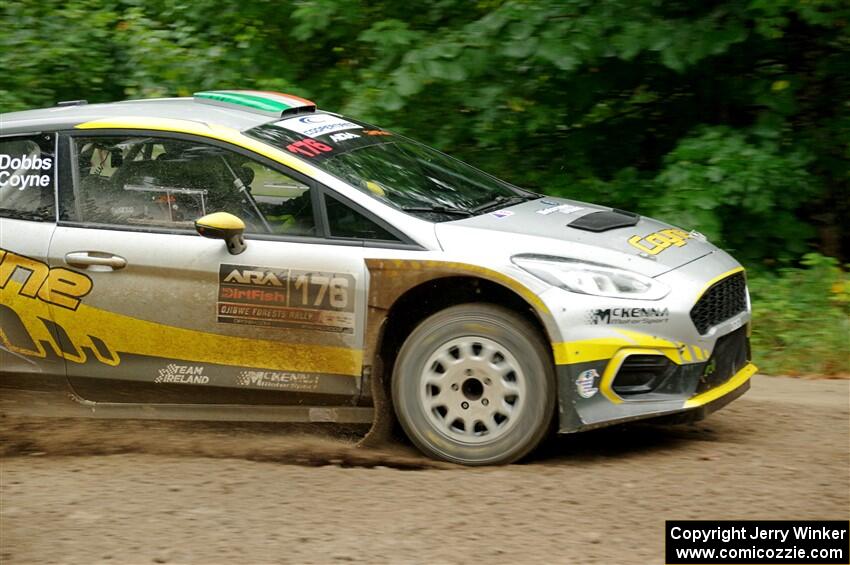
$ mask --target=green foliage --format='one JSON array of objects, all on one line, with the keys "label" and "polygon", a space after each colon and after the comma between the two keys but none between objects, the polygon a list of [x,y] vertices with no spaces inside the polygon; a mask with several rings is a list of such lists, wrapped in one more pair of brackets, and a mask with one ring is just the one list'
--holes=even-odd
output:
[{"label": "green foliage", "polygon": [[[125,90],[122,84],[109,81],[113,69],[116,14],[94,0],[80,0],[70,3],[6,2],[0,3],[0,22],[4,31],[0,36],[0,112],[26,109],[55,101],[80,98],[82,93],[95,99],[123,98]],[[117,66],[122,69],[120,59]]]},{"label": "green foliage", "polygon": [[186,95],[205,88],[252,88],[285,91],[317,100],[323,108],[347,113],[418,138],[513,182],[546,193],[588,200],[662,217],[686,229],[701,230],[760,273],[792,266],[808,251],[850,259],[850,4],[845,0],[720,0],[716,2],[639,0],[407,0],[259,0],[237,3],[220,0],[7,0],[0,5],[0,111],[13,111],[82,97],[92,102],[165,95]]},{"label": "green foliage", "polygon": [[812,253],[805,256],[803,263],[807,268],[783,268],[778,273],[751,276],[749,283],[754,311],[752,343],[756,363],[762,371],[770,374],[807,373],[821,374],[850,373],[850,276],[841,270],[835,259]]},{"label": "green foliage", "polygon": [[[794,216],[795,211],[821,193],[817,178],[806,170],[813,158],[803,150],[783,148],[772,136],[750,139],[746,132],[722,126],[701,129],[694,134],[683,138],[665,158],[664,165],[654,181],[660,190],[649,211],[660,218],[688,226],[699,226],[705,235],[729,249],[741,260],[755,262],[766,256],[786,263],[804,254],[814,231],[805,221]],[[725,222],[726,218],[735,218],[734,223]]]}]

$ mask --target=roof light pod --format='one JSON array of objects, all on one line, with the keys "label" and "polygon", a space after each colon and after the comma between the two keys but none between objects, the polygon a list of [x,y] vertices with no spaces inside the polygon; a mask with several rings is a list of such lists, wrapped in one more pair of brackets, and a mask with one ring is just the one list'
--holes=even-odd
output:
[{"label": "roof light pod", "polygon": [[315,111],[317,105],[313,102],[296,96],[277,92],[245,90],[197,91],[193,96],[197,102],[258,113],[274,117],[280,117],[294,113]]}]

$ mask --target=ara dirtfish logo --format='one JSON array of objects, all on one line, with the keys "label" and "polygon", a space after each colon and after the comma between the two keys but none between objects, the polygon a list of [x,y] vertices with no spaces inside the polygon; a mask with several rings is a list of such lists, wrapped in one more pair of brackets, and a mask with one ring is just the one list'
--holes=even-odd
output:
[{"label": "ara dirtfish logo", "polygon": [[285,270],[276,271],[253,266],[221,265],[220,270],[221,282],[230,284],[247,285],[284,287],[288,278],[288,274]]},{"label": "ara dirtfish logo", "polygon": [[169,364],[164,368],[159,370],[154,382],[157,383],[197,384],[205,384],[209,383],[209,376],[203,374],[204,366],[185,365]]},{"label": "ara dirtfish logo", "polygon": [[583,398],[592,398],[599,390],[597,385],[600,375],[596,369],[590,369],[584,371],[579,374],[575,381],[577,393]]}]

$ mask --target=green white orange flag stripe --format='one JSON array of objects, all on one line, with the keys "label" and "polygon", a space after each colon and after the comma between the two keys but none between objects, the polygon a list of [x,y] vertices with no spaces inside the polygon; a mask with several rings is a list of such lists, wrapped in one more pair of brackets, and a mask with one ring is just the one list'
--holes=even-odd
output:
[{"label": "green white orange flag stripe", "polygon": [[293,95],[269,91],[245,90],[220,90],[218,91],[203,91],[194,93],[194,98],[199,102],[225,106],[237,106],[247,110],[251,110],[277,116],[281,116],[294,110],[307,110],[316,108],[316,103]]}]

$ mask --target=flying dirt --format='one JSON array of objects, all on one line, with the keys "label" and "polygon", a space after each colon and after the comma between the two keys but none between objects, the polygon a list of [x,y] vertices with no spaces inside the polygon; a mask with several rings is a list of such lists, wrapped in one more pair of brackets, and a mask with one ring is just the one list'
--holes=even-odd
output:
[{"label": "flying dirt", "polygon": [[366,448],[356,446],[366,429],[259,424],[93,420],[30,417],[3,397],[0,431],[0,562],[5,563],[470,563],[656,563],[663,559],[664,520],[678,519],[848,519],[850,511],[850,381],[757,377],[749,394],[701,423],[686,426],[630,425],[554,439],[521,465],[471,469],[431,460],[399,441]]}]

